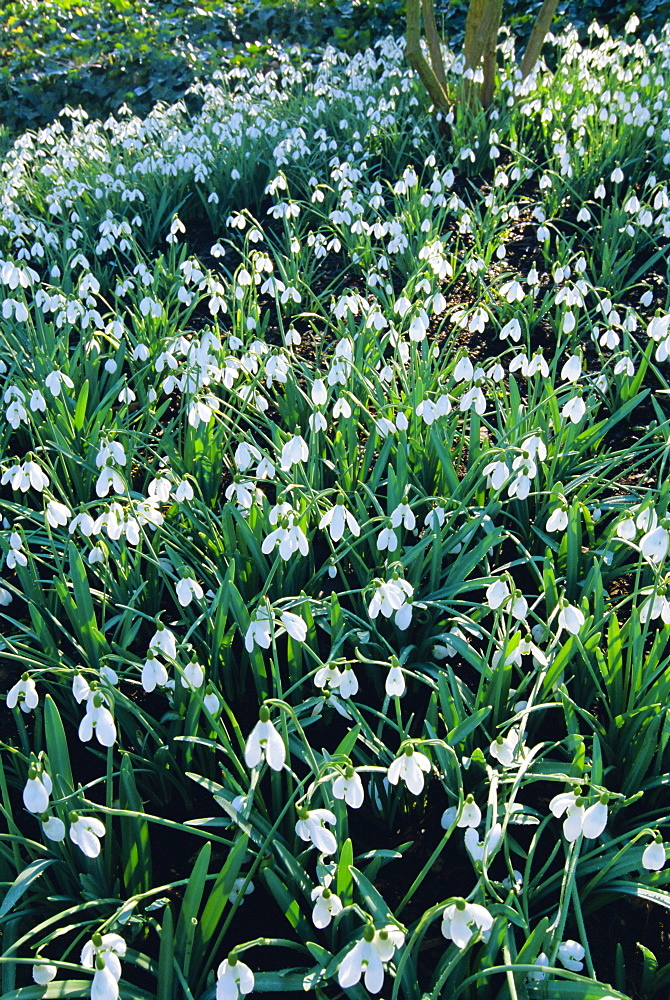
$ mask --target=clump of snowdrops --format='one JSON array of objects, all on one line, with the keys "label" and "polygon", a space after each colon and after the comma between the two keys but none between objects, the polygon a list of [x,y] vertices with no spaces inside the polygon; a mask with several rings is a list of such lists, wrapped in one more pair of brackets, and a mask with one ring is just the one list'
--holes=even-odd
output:
[{"label": "clump of snowdrops", "polygon": [[[69,109],[47,129],[20,137],[6,157],[0,190],[2,661],[6,700],[1,771],[2,997],[71,996],[227,1000],[266,991],[402,998],[617,997],[662,995],[668,976],[641,930],[642,972],[633,948],[608,944],[602,917],[670,905],[666,869],[670,603],[667,597],[670,312],[667,287],[670,39],[640,38],[635,17],[617,42],[597,27],[587,48],[570,32],[553,40],[558,65],[520,81],[503,34],[500,100],[488,121],[460,107],[437,129],[393,39],[352,58],[330,49],[298,72],[287,57],[264,78],[243,70],[199,87],[202,112],[160,106],[144,121],[123,112],[101,124]],[[462,65],[447,52],[450,87],[462,86]]]}]

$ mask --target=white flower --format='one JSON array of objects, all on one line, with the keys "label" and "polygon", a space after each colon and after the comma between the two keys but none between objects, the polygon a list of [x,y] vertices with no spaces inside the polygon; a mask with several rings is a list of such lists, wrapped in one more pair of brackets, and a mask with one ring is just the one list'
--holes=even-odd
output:
[{"label": "white flower", "polygon": [[141,674],[141,682],[144,690],[148,693],[153,692],[157,686],[165,686],[168,682],[168,674],[165,665],[158,660],[151,649],[149,650]]},{"label": "white flower", "polygon": [[41,814],[47,812],[49,801],[49,797],[52,791],[52,782],[47,772],[32,763],[28,772],[28,778],[23,793],[23,800],[25,808],[33,814]]},{"label": "white flower", "polygon": [[498,579],[492,583],[487,587],[485,596],[487,605],[493,610],[500,608],[510,595],[510,591],[506,581],[503,579]]},{"label": "white flower", "polygon": [[70,822],[69,835],[71,840],[78,846],[87,857],[92,858],[99,856],[101,847],[99,838],[105,834],[105,828],[102,822],[93,816],[79,816],[73,811],[69,816]]},{"label": "white flower", "polygon": [[573,843],[581,833],[588,839],[597,839],[603,831],[607,822],[607,795],[603,794],[598,801],[587,809],[585,805],[585,799],[575,791],[558,794],[550,801],[549,806],[552,813],[556,818],[566,815],[563,825],[563,832],[568,842]]},{"label": "white flower", "polygon": [[277,771],[281,771],[285,765],[286,752],[283,740],[269,719],[269,711],[265,706],[261,706],[259,714],[259,721],[253,729],[247,740],[245,750],[245,761],[248,768],[255,768],[264,757],[271,769]]},{"label": "white flower", "polygon": [[355,771],[353,767],[347,767],[345,774],[337,776],[333,782],[332,791],[334,798],[345,801],[351,808],[358,808],[362,805],[364,798],[364,791],[360,775]]},{"label": "white flower", "polygon": [[431,769],[431,763],[427,756],[420,752],[416,751],[409,745],[401,755],[394,760],[388,770],[388,781],[395,786],[401,778],[413,794],[419,795],[424,787],[424,772],[428,773]]},{"label": "white flower", "polygon": [[190,577],[180,578],[176,586],[176,594],[179,602],[182,607],[188,606],[194,598],[198,601],[203,599],[204,594],[203,589],[199,583]]},{"label": "white flower", "polygon": [[655,564],[662,562],[668,551],[670,536],[667,530],[660,525],[643,535],[640,542],[640,548],[643,555],[651,562]]},{"label": "white flower", "polygon": [[64,839],[66,831],[65,826],[62,820],[55,816],[50,816],[46,821],[42,822],[42,830],[47,838],[55,842],[59,842]]},{"label": "white flower", "polygon": [[664,867],[666,860],[665,846],[662,839],[659,834],[645,849],[642,855],[642,865],[646,870],[657,871]]},{"label": "white flower", "polygon": [[288,472],[293,465],[307,460],[309,456],[309,450],[307,444],[301,435],[296,435],[283,445],[280,462],[282,471]]},{"label": "white flower", "polygon": [[16,682],[9,691],[6,698],[6,704],[9,709],[13,709],[18,705],[24,713],[28,713],[37,706],[39,699],[35,683],[25,672],[17,683]]},{"label": "white flower", "polygon": [[32,974],[34,982],[40,985],[45,985],[54,980],[57,973],[57,967],[53,965],[40,963],[33,965]]},{"label": "white flower", "polygon": [[335,815],[329,809],[319,808],[310,810],[303,808],[298,811],[299,818],[295,826],[295,831],[298,837],[304,841],[311,842],[322,854],[333,855],[337,849],[337,841],[335,835],[325,824],[335,825],[336,821]]},{"label": "white flower", "polygon": [[402,670],[397,662],[392,664],[387,676],[385,684],[385,688],[386,694],[390,697],[396,696],[399,697],[405,694],[406,686]]},{"label": "white flower", "polygon": [[577,355],[572,355],[564,364],[561,371],[561,377],[564,381],[575,382],[581,377],[582,369],[582,365],[581,358]]},{"label": "white flower", "polygon": [[458,828],[473,827],[477,827],[481,822],[482,817],[480,809],[474,800],[474,798],[470,793],[466,798],[461,811],[457,824]]},{"label": "white flower", "polygon": [[458,948],[465,948],[477,930],[481,931],[483,940],[487,942],[493,923],[493,917],[483,906],[460,899],[453,904],[447,906],[443,914],[441,929],[443,936],[448,940],[452,940]]},{"label": "white flower", "polygon": [[299,642],[304,642],[307,635],[307,625],[301,617],[290,612],[286,611],[279,614],[279,619],[289,635],[295,640]]},{"label": "white flower", "polygon": [[54,500],[50,500],[47,505],[45,516],[48,523],[54,529],[67,523],[68,519],[71,515],[69,508],[64,504]]},{"label": "white flower", "polygon": [[86,968],[95,969],[91,992],[91,1000],[117,1000],[119,994],[118,981],[121,975],[121,964],[118,956],[124,957],[126,950],[126,943],[118,934],[108,933],[103,935],[97,934],[84,946],[81,955],[81,964]]},{"label": "white flower", "polygon": [[81,742],[89,742],[94,732],[98,742],[105,747],[111,747],[115,743],[117,735],[116,728],[112,714],[106,705],[106,697],[101,691],[97,690],[91,692],[87,699],[85,714],[80,723],[78,734]]},{"label": "white flower", "polygon": [[385,617],[390,618],[395,612],[395,623],[402,630],[408,627],[411,620],[412,606],[408,601],[413,595],[413,588],[409,582],[399,578],[377,583],[374,593],[368,608],[370,618],[375,619],[380,612]]},{"label": "white flower", "polygon": [[319,929],[323,929],[329,925],[333,917],[342,911],[343,905],[339,897],[328,888],[324,886],[320,885],[311,891],[311,899],[316,901],[312,914],[312,919],[315,926]]},{"label": "white flower", "polygon": [[567,940],[560,944],[558,950],[558,960],[568,969],[575,972],[579,972],[583,967],[583,959],[585,955],[585,949],[581,944],[572,940]]},{"label": "white flower", "polygon": [[166,658],[175,660],[177,656],[176,641],[173,633],[159,622],[157,625],[157,630],[149,644],[149,649],[162,652]]},{"label": "white flower", "polygon": [[466,848],[471,857],[474,862],[488,862],[496,851],[502,840],[502,828],[500,824],[496,823],[488,832],[483,841],[479,842],[478,833],[474,827],[468,827],[465,832],[464,839]]},{"label": "white flower", "polygon": [[567,528],[568,522],[568,514],[566,509],[562,507],[557,507],[551,514],[546,523],[546,529],[548,532],[563,531]]},{"label": "white flower", "polygon": [[559,610],[558,621],[559,628],[564,628],[573,635],[577,635],[585,622],[585,617],[582,611],[578,607],[567,604]]},{"label": "white flower", "polygon": [[264,605],[257,608],[247,630],[245,637],[245,647],[248,652],[252,652],[255,643],[263,648],[268,649],[271,643],[273,619],[272,613],[268,607]]},{"label": "white flower", "polygon": [[248,966],[239,960],[233,951],[219,966],[217,970],[216,1000],[237,1000],[240,995],[247,995],[253,991],[255,983],[254,974]]},{"label": "white flower", "polygon": [[505,737],[500,736],[490,744],[489,753],[501,764],[505,767],[511,766],[514,760],[519,739],[519,734],[517,729],[511,729]]},{"label": "white flower", "polygon": [[345,956],[340,965],[338,976],[338,981],[343,990],[356,985],[363,974],[366,989],[374,995],[382,989],[384,975],[383,963],[391,960],[396,948],[402,947],[404,940],[404,934],[398,927],[388,926],[376,931],[371,924],[364,928],[363,936]]},{"label": "white flower", "polygon": [[338,542],[344,536],[345,525],[349,528],[350,532],[357,538],[360,534],[360,527],[358,523],[351,513],[341,504],[337,504],[328,511],[321,519],[319,523],[319,528],[323,529],[328,528],[331,538],[334,542]]},{"label": "white flower", "polygon": [[564,418],[571,421],[575,424],[579,423],[586,411],[586,407],[582,396],[578,394],[569,399],[562,408],[561,413]]}]

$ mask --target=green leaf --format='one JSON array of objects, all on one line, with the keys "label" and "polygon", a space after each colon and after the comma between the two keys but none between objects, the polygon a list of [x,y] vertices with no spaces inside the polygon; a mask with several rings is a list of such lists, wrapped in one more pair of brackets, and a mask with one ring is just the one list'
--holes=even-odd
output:
[{"label": "green leaf", "polygon": [[49,867],[56,863],[56,859],[48,859],[44,860],[37,860],[28,865],[17,877],[6,893],[0,907],[0,918],[5,917],[12,909],[34,881],[40,877]]}]

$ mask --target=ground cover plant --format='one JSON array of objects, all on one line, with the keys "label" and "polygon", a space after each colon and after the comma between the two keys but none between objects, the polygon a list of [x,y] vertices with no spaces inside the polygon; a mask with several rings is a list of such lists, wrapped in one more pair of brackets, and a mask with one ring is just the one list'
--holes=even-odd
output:
[{"label": "ground cover plant", "polygon": [[[618,41],[595,25],[585,46],[572,29],[549,40],[544,61],[523,81],[503,29],[499,92],[487,117],[460,101],[446,117],[433,118],[398,41],[390,37],[353,56],[328,47],[312,65],[278,48],[276,68],[257,74],[243,67],[196,87],[202,110],[163,104],[142,120],[125,108],[102,123],[70,108],[47,128],[20,136],[4,158],[0,191],[1,581],[2,752],[0,756],[2,996],[229,1000],[258,991],[331,998],[663,998],[670,980],[667,940],[670,612],[667,590],[670,307],[668,303],[670,35],[646,36],[632,17]],[[464,85],[462,58],[444,52],[449,84],[455,96]]]},{"label": "ground cover plant", "polygon": [[[387,33],[405,33],[405,0],[202,0],[197,5],[176,0],[5,0],[0,11],[0,126],[6,125],[13,133],[46,125],[65,104],[84,107],[90,114],[105,118],[125,102],[137,114],[146,115],[157,101],[174,101],[183,97],[194,80],[206,78],[223,66],[273,66],[276,44],[297,46],[295,62],[310,59],[317,48],[331,42],[353,55]],[[670,12],[668,0],[616,3],[610,0],[565,0],[558,6],[557,21],[563,27],[569,20],[584,38],[594,17],[619,33],[635,9],[641,16],[647,31],[660,31]],[[436,26],[456,49],[463,43],[468,0],[436,0]],[[542,0],[505,0],[505,19],[519,40],[526,41]],[[0,152],[5,148],[0,127]]]}]

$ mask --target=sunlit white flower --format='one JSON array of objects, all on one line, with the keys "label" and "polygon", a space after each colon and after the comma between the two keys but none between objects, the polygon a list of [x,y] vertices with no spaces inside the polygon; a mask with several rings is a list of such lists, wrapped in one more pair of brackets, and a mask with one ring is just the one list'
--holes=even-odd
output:
[{"label": "sunlit white flower", "polygon": [[24,713],[28,713],[38,705],[39,698],[36,686],[34,680],[25,672],[20,679],[15,683],[9,691],[6,698],[6,704],[9,709],[13,709],[18,705]]},{"label": "sunlit white flower", "polygon": [[329,925],[333,917],[342,911],[343,905],[339,897],[327,887],[320,885],[311,890],[311,898],[315,903],[312,913],[312,919],[315,926],[319,929],[323,929]]},{"label": "sunlit white flower", "polygon": [[85,944],[81,954],[81,964],[86,968],[95,970],[91,991],[91,1000],[117,1000],[119,993],[118,982],[121,975],[121,964],[119,958],[124,956],[126,952],[126,943],[118,934],[108,933],[103,935],[96,934]]},{"label": "sunlit white flower", "polygon": [[338,775],[333,782],[332,791],[334,798],[345,801],[352,808],[358,808],[362,805],[364,798],[364,791],[362,782],[359,774],[355,771],[353,767],[347,767],[345,774]]},{"label": "sunlit white flower", "polygon": [[49,801],[49,797],[52,791],[52,784],[51,779],[47,772],[41,767],[31,763],[29,768],[27,781],[23,793],[23,800],[25,808],[30,812],[36,814],[41,814],[47,812]]},{"label": "sunlit white flower", "polygon": [[34,965],[33,964],[32,974],[34,982],[40,985],[45,985],[52,981],[57,976],[57,967],[53,965],[44,963],[39,963]]},{"label": "sunlit white flower", "polygon": [[70,825],[69,830],[70,839],[78,846],[87,857],[92,858],[99,856],[101,847],[99,838],[105,834],[104,824],[96,818],[91,816],[79,816],[75,811],[69,814]]},{"label": "sunlit white flower", "polygon": [[245,761],[248,768],[255,768],[264,757],[271,769],[277,771],[281,771],[285,765],[286,752],[283,740],[270,720],[268,709],[263,704],[259,712],[259,721],[252,730],[247,740],[245,748]]},{"label": "sunlit white flower", "polygon": [[640,539],[640,549],[643,555],[651,562],[655,564],[662,562],[668,551],[670,539],[670,535],[664,527],[660,525],[648,532]]},{"label": "sunlit white flower", "polygon": [[282,449],[280,463],[282,471],[289,471],[293,465],[302,462],[307,461],[309,454],[308,446],[303,437],[299,435],[296,435],[285,443]]},{"label": "sunlit white flower", "polygon": [[239,996],[247,995],[253,991],[255,983],[255,978],[251,969],[237,958],[236,953],[232,952],[219,966],[217,970],[216,1000],[238,1000]]},{"label": "sunlit white flower", "polygon": [[558,507],[552,512],[547,521],[546,526],[546,530],[549,532],[563,531],[567,529],[568,523],[568,515],[566,507]]},{"label": "sunlit white flower", "polygon": [[441,931],[446,940],[452,940],[458,948],[465,948],[476,932],[480,932],[483,940],[487,942],[493,923],[493,917],[481,904],[467,903],[462,898],[445,908],[442,919]]},{"label": "sunlit white flower", "polygon": [[581,971],[584,965],[582,960],[585,956],[585,948],[579,943],[572,940],[566,940],[559,945],[558,952],[558,960],[568,969],[575,972]]},{"label": "sunlit white flower", "polygon": [[387,777],[389,782],[395,786],[402,779],[410,792],[418,796],[423,790],[425,781],[424,773],[429,773],[431,769],[431,763],[427,756],[419,751],[415,751],[412,746],[408,746],[401,755],[394,760],[389,768]]},{"label": "sunlit white flower", "polygon": [[189,577],[184,577],[179,580],[176,586],[176,592],[179,603],[183,607],[188,606],[194,598],[198,601],[203,599],[204,593],[203,589],[197,581]]},{"label": "sunlit white flower", "polygon": [[647,870],[656,871],[660,870],[664,867],[666,860],[666,854],[664,842],[659,834],[645,849],[642,855],[642,866]]},{"label": "sunlit white flower", "polygon": [[337,504],[324,514],[319,523],[321,529],[328,528],[331,539],[335,542],[340,541],[344,534],[345,526],[348,527],[350,532],[357,538],[360,534],[360,526],[352,514],[341,504]]},{"label": "sunlit white flower", "polygon": [[559,611],[558,620],[559,628],[564,628],[573,635],[577,635],[585,623],[585,617],[582,611],[577,607],[566,603]]},{"label": "sunlit white flower", "polygon": [[330,810],[322,808],[312,809],[301,808],[298,812],[299,817],[295,827],[295,831],[298,837],[304,841],[310,842],[322,853],[328,855],[336,854],[337,846],[337,840],[332,831],[328,829],[327,824],[332,825],[336,824],[336,817]]}]

